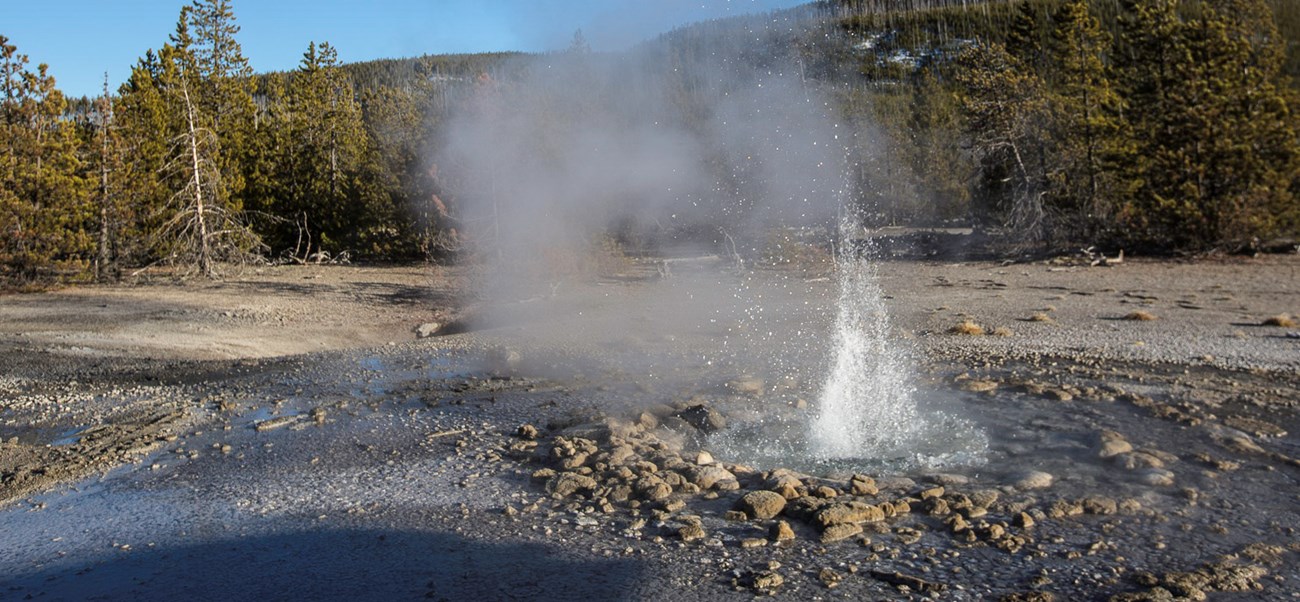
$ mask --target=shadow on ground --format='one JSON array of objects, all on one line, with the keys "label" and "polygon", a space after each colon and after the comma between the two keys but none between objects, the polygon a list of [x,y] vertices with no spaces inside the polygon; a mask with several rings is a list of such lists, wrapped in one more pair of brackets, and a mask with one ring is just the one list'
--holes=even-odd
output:
[{"label": "shadow on ground", "polygon": [[559,557],[562,551],[534,543],[502,544],[476,541],[448,533],[363,529],[296,532],[176,547],[117,550],[99,562],[68,564],[27,574],[0,577],[0,599],[189,600],[411,600],[491,600],[510,599],[549,600],[618,599],[628,597],[643,570],[637,562],[621,559],[599,559],[577,562]]}]

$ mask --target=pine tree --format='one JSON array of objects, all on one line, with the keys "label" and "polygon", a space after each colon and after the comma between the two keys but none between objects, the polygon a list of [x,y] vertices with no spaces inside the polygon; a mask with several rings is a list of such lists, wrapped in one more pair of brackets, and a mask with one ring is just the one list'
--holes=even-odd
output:
[{"label": "pine tree", "polygon": [[86,181],[81,177],[76,130],[73,123],[63,118],[68,104],[43,63],[34,72],[27,70],[28,59],[0,35],[0,157],[4,164],[0,179],[0,230],[0,267],[11,280],[32,281],[75,277],[84,272],[93,244],[87,230],[91,219],[87,199]]},{"label": "pine tree", "polygon": [[1121,100],[1111,83],[1105,56],[1110,47],[1110,36],[1090,12],[1088,0],[1067,0],[1054,12],[1051,51],[1054,80],[1052,99],[1055,113],[1056,141],[1054,201],[1067,221],[1060,228],[1074,235],[1095,236],[1097,228],[1110,216],[1110,204],[1120,189],[1110,168],[1125,149],[1120,120]]},{"label": "pine tree", "polygon": [[1126,5],[1123,72],[1130,109],[1127,115],[1139,144],[1133,177],[1140,185],[1124,216],[1151,244],[1191,250],[1248,244],[1251,237],[1286,227],[1295,211],[1296,139],[1290,101],[1276,86],[1282,63],[1281,42],[1267,5],[1261,0],[1214,0],[1203,3],[1197,12],[1183,16],[1172,0],[1147,3],[1133,1]]},{"label": "pine tree", "polygon": [[958,82],[963,86],[962,103],[967,118],[966,128],[980,171],[980,198],[985,202],[979,211],[986,218],[996,219],[1026,244],[1044,241],[1050,225],[1046,198],[1050,189],[1050,171],[1043,146],[1050,121],[1048,101],[1044,82],[999,44],[985,42],[963,52],[958,61]]},{"label": "pine tree", "polygon": [[243,204],[244,173],[250,169],[248,156],[256,110],[252,95],[255,85],[253,73],[236,38],[240,30],[230,0],[195,0],[182,17],[187,20],[192,36],[188,44],[175,44],[190,49],[196,76],[193,92],[197,110],[210,118],[222,152],[218,162],[222,177],[220,185],[226,188],[233,209],[240,210]]},{"label": "pine tree", "polygon": [[369,144],[361,119],[361,112],[350,81],[339,67],[336,50],[327,43],[316,45],[313,41],[305,53],[298,69],[291,78],[287,95],[288,165],[284,172],[289,189],[285,192],[286,207],[294,217],[303,220],[306,228],[318,236],[318,249],[336,253],[360,243],[363,231],[375,226],[384,211],[373,206],[374,195],[364,195],[359,180],[365,162]]}]

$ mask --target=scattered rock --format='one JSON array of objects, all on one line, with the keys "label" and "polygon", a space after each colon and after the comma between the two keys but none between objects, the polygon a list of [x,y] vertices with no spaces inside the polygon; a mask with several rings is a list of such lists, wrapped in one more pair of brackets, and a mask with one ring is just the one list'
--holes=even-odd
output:
[{"label": "scattered rock", "polygon": [[829,567],[827,567],[820,570],[818,575],[819,580],[828,588],[835,588],[844,580],[845,576]]},{"label": "scattered rock", "polygon": [[760,490],[747,493],[738,500],[735,509],[744,512],[749,516],[761,520],[774,519],[785,507],[788,501],[781,495],[771,491]]},{"label": "scattered rock", "polygon": [[843,524],[867,522],[879,522],[885,519],[884,513],[879,507],[861,502],[854,501],[852,502],[830,504],[816,511],[814,519],[817,524],[826,527]]},{"label": "scattered rock", "polygon": [[873,496],[878,494],[879,490],[875,480],[867,475],[855,474],[850,479],[848,486],[849,493],[853,495],[864,496]]},{"label": "scattered rock", "polygon": [[711,489],[723,482],[727,481],[736,482],[736,476],[721,466],[705,466],[694,470],[693,469],[690,481],[699,487],[703,490]]},{"label": "scattered rock", "polygon": [[567,497],[581,491],[591,491],[596,489],[597,483],[592,477],[569,472],[563,472],[557,474],[546,483],[546,490],[554,496],[559,497]]},{"label": "scattered rock", "polygon": [[523,424],[518,427],[516,431],[516,435],[521,438],[527,440],[535,440],[539,437],[539,432],[537,428],[529,424]]},{"label": "scattered rock", "polygon": [[846,539],[862,533],[863,529],[860,525],[851,523],[829,525],[822,532],[820,540],[823,543],[828,543]]},{"label": "scattered rock", "polygon": [[680,528],[677,533],[681,540],[688,543],[704,539],[706,537],[706,533],[701,525],[693,523]]},{"label": "scattered rock", "polygon": [[428,322],[420,324],[414,328],[414,332],[418,338],[422,339],[435,336],[442,328],[444,326],[438,322]]},{"label": "scattered rock", "polygon": [[1103,431],[1099,434],[1096,449],[1098,457],[1103,458],[1109,458],[1132,451],[1133,447],[1122,435],[1114,431]]},{"label": "scattered rock", "polygon": [[1148,468],[1136,472],[1135,475],[1139,481],[1147,485],[1155,487],[1163,487],[1172,486],[1175,481],[1175,474],[1171,471],[1159,468]]},{"label": "scattered rock", "polygon": [[683,421],[703,433],[712,433],[725,429],[726,421],[722,414],[704,404],[697,404],[675,413],[673,416]]},{"label": "scattered rock", "polygon": [[773,523],[769,529],[769,540],[776,542],[790,541],[794,540],[796,536],[792,528],[788,522],[783,520]]}]

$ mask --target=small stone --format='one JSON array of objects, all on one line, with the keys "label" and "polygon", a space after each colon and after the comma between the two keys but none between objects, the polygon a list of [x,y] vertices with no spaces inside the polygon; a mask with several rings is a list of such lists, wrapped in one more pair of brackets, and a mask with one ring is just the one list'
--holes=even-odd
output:
[{"label": "small stone", "polygon": [[1034,518],[1030,514],[1023,512],[1019,512],[1013,519],[1013,525],[1020,528],[1027,529],[1033,528],[1035,524]]},{"label": "small stone", "polygon": [[438,322],[428,322],[420,324],[414,328],[414,332],[418,338],[422,339],[434,336],[442,329],[442,324]]},{"label": "small stone", "polygon": [[786,498],[776,492],[759,490],[750,492],[741,497],[736,504],[736,509],[744,512],[749,516],[761,520],[771,519],[778,515],[786,507]]},{"label": "small stone", "polygon": [[1100,435],[1096,449],[1098,457],[1103,458],[1109,458],[1132,451],[1134,447],[1118,433],[1114,431],[1103,431]]},{"label": "small stone", "polygon": [[811,493],[817,497],[825,499],[836,498],[839,494],[839,492],[833,488],[828,486],[819,486],[812,491]]},{"label": "small stone", "polygon": [[539,435],[538,429],[532,425],[528,424],[522,424],[516,430],[516,436],[526,440],[536,440]]},{"label": "small stone", "polygon": [[697,485],[703,490],[711,489],[721,482],[726,481],[736,481],[736,476],[721,466],[711,465],[713,466],[704,466],[692,471],[692,475],[691,482]]},{"label": "small stone", "polygon": [[819,580],[828,588],[833,588],[839,585],[843,580],[845,576],[828,567],[820,570],[818,574]]},{"label": "small stone", "polygon": [[879,490],[875,480],[868,476],[859,474],[854,474],[849,481],[849,491],[852,495],[867,496],[873,496],[878,494]]},{"label": "small stone", "polygon": [[828,543],[843,540],[860,534],[864,531],[860,525],[852,523],[844,523],[830,525],[824,529],[821,535],[821,542]]},{"label": "small stone", "polygon": [[1104,497],[1086,497],[1081,502],[1083,506],[1085,513],[1096,515],[1108,515],[1115,514],[1118,509],[1118,504],[1115,499]]},{"label": "small stone", "polygon": [[701,466],[706,466],[714,464],[715,460],[711,454],[707,451],[699,451],[696,455],[694,463]]},{"label": "small stone", "polygon": [[1159,468],[1148,468],[1137,472],[1136,475],[1139,481],[1147,485],[1155,487],[1165,487],[1174,485],[1175,479],[1175,474],[1171,471]]},{"label": "small stone", "polygon": [[765,539],[759,538],[746,538],[741,540],[740,547],[747,549],[758,548],[767,546],[769,542]]},{"label": "small stone", "polygon": [[662,509],[667,512],[678,512],[686,507],[686,502],[681,499],[672,499],[664,501],[661,505]]},{"label": "small stone", "polygon": [[700,540],[706,538],[706,533],[700,524],[689,524],[679,529],[677,533],[681,540],[688,543]]},{"label": "small stone", "polygon": [[776,542],[789,541],[794,540],[796,536],[790,524],[786,521],[782,520],[772,524],[769,530],[769,540]]},{"label": "small stone", "polygon": [[574,494],[580,491],[589,491],[594,490],[597,486],[597,482],[592,477],[568,472],[560,473],[553,477],[547,482],[546,487],[548,492],[557,497],[566,497]]},{"label": "small stone", "polygon": [[945,488],[942,486],[938,486],[921,490],[917,495],[922,500],[933,498],[939,498],[943,496],[945,492]]},{"label": "small stone", "polygon": [[723,517],[725,520],[737,522],[744,522],[750,519],[749,517],[745,512],[737,510],[729,510],[724,513]]},{"label": "small stone", "polygon": [[726,420],[719,412],[703,404],[697,404],[675,413],[674,416],[684,421],[691,426],[704,433],[711,433],[723,430],[726,426]]},{"label": "small stone", "polygon": [[774,571],[765,571],[754,574],[752,581],[752,586],[755,591],[761,593],[773,593],[784,584],[784,578],[779,574]]}]

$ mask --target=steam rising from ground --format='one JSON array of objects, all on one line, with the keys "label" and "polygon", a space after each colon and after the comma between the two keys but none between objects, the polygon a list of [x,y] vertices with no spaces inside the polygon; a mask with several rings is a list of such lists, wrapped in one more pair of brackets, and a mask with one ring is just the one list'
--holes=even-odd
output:
[{"label": "steam rising from ground", "polygon": [[[829,248],[840,229],[846,238],[859,232],[851,204],[848,131],[838,121],[832,103],[799,76],[801,69],[789,29],[802,25],[781,22],[711,45],[689,40],[649,44],[628,54],[602,55],[574,52],[528,58],[481,78],[465,110],[450,125],[439,165],[474,258],[485,267],[480,294],[497,311],[487,313],[486,327],[509,325],[513,335],[606,350],[601,359],[618,363],[615,369],[676,387],[657,397],[663,403],[708,390],[710,380],[755,373],[767,383],[766,405],[812,396],[824,385],[813,430],[779,425],[775,441],[759,408],[754,437],[712,442],[725,447],[827,458],[860,458],[867,454],[898,454],[919,421],[900,354],[891,348],[887,316],[873,270],[851,251],[842,251],[835,263],[840,280],[837,322],[829,324],[834,308],[810,308],[805,300],[826,290],[798,276],[768,276],[762,284],[735,265],[758,261],[773,231],[822,232],[817,243]],[[625,286],[592,286],[591,274],[624,271],[639,256],[712,256],[719,258],[714,271],[677,275],[629,292]],[[777,307],[793,298],[802,307]]]}]

